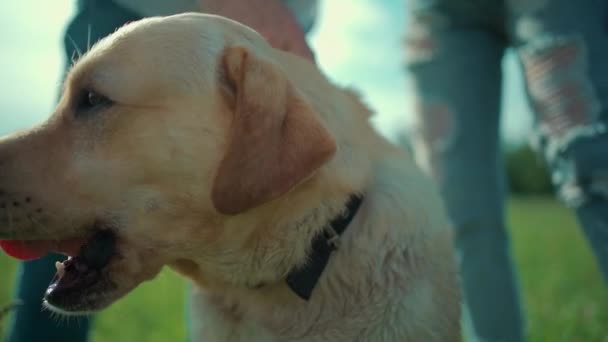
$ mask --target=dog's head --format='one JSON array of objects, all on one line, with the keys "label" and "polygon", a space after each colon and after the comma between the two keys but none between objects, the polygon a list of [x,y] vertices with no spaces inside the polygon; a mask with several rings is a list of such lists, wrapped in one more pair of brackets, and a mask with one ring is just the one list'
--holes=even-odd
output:
[{"label": "dog's head", "polygon": [[[0,238],[6,251],[19,257],[37,257],[53,249],[73,257],[58,266],[58,275],[47,291],[46,300],[52,308],[66,312],[86,312],[104,308],[146,280],[154,277],[164,265],[225,246],[220,242],[236,238],[223,228],[223,222],[268,205],[314,175],[333,156],[336,146],[313,107],[273,57],[279,53],[299,67],[314,70],[307,62],[275,51],[255,32],[233,21],[213,16],[188,14],[171,17],[147,19],[127,25],[97,44],[73,66],[65,81],[62,97],[55,111],[45,123],[29,131],[0,139]],[[244,227],[238,240],[246,242],[248,230]]]}]

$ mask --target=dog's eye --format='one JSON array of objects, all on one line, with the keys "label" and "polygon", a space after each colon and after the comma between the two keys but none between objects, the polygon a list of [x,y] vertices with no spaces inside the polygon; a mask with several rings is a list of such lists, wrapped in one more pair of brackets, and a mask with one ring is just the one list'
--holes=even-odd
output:
[{"label": "dog's eye", "polygon": [[101,95],[95,92],[91,91],[89,91],[87,95],[87,99],[88,103],[87,104],[92,107],[98,106],[104,104],[108,102],[108,99]]},{"label": "dog's eye", "polygon": [[87,90],[83,92],[83,93],[78,103],[76,108],[77,112],[89,112],[93,110],[104,108],[111,105],[112,101],[108,98],[104,96],[97,92],[91,90]]}]

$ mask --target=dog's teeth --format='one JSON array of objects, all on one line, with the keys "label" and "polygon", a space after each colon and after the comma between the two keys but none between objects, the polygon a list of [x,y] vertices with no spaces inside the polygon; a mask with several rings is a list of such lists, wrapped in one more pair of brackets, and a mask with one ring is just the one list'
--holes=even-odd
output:
[{"label": "dog's teeth", "polygon": [[64,264],[58,261],[55,263],[56,271],[57,269],[57,274],[59,278],[63,277],[65,273],[65,268]]}]

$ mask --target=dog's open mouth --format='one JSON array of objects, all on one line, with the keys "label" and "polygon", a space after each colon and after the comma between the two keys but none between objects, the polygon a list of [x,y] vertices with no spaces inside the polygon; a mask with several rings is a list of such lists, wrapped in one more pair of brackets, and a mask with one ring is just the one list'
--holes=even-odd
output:
[{"label": "dog's open mouth", "polygon": [[80,248],[80,252],[75,256],[70,256],[65,262],[56,262],[57,273],[48,288],[44,297],[45,305],[63,311],[81,311],[87,309],[87,304],[85,299],[93,295],[98,295],[108,290],[111,285],[106,269],[111,260],[115,256],[116,240],[115,234],[109,230],[102,230],[97,232]]},{"label": "dog's open mouth", "polygon": [[77,239],[73,239],[54,243],[43,241],[22,242],[18,241],[2,241],[2,247],[8,254],[17,257],[26,255],[29,259],[36,255],[44,255],[53,250],[69,255],[67,260],[55,264],[57,272],[45,294],[44,301],[46,306],[63,312],[77,312],[92,309],[90,301],[92,296],[98,296],[113,287],[108,275],[107,268],[111,261],[116,255],[116,235],[112,230],[98,230],[87,239],[80,239],[80,246]]}]

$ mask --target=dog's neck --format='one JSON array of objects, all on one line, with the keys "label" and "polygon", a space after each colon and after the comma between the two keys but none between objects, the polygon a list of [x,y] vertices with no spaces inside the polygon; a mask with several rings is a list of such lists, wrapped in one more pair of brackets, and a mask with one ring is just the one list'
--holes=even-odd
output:
[{"label": "dog's neck", "polygon": [[301,298],[305,300],[309,300],[311,295],[328,263],[331,254],[339,248],[341,235],[348,227],[358,211],[363,198],[358,194],[352,194],[346,204],[343,212],[333,219],[325,226],[325,230],[319,233],[311,242],[311,244],[308,263],[299,268],[294,268],[287,276],[286,281],[290,289]]},{"label": "dog's neck", "polygon": [[[357,213],[363,197],[357,193],[338,200],[325,202],[295,221],[277,225],[275,232],[269,235],[276,236],[283,236],[284,240],[269,240],[269,237],[262,237],[263,241],[258,242],[260,246],[269,246],[258,250],[272,250],[281,245],[287,248],[281,248],[283,252],[281,258],[270,258],[263,253],[251,257],[269,262],[276,261],[283,261],[267,268],[270,273],[267,280],[259,279],[253,282],[252,289],[258,289],[262,287],[287,284],[293,293],[304,300],[309,299],[332,253],[337,249],[341,235],[347,228]],[[257,275],[262,274],[262,269],[258,269],[255,273]]]},{"label": "dog's neck", "polygon": [[[187,271],[187,276],[206,286],[212,286],[211,280],[217,281],[216,287],[222,291],[228,286],[243,288],[256,288],[263,284],[276,284],[285,283],[285,279],[292,270],[302,267],[307,263],[312,242],[317,235],[326,227],[329,222],[341,213],[352,194],[363,193],[372,176],[370,166],[373,160],[381,157],[373,153],[369,144],[380,140],[366,120],[352,120],[352,115],[367,116],[366,109],[352,92],[340,90],[331,86],[329,97],[344,103],[344,112],[338,112],[321,98],[312,98],[307,99],[319,114],[321,119],[335,138],[338,145],[338,151],[331,161],[325,165],[312,177],[278,199],[233,217],[222,217],[217,220],[222,225],[215,230],[223,232],[221,237],[213,245],[213,250],[207,249],[193,261],[201,271],[194,276]],[[356,126],[348,129],[342,129],[345,123]],[[368,141],[365,145],[361,140]]]},{"label": "dog's neck", "polygon": [[[294,270],[305,268],[310,260],[313,243],[322,234],[335,218],[340,216],[345,210],[350,198],[350,194],[332,198],[320,198],[314,201],[316,205],[309,209],[303,204],[309,201],[306,194],[292,194],[293,200],[270,205],[263,210],[273,214],[269,216],[257,213],[260,218],[250,227],[239,227],[241,232],[235,231],[241,220],[237,220],[232,224],[227,225],[223,228],[229,231],[235,229],[234,235],[243,234],[245,230],[255,232],[246,239],[229,246],[224,246],[224,251],[219,251],[206,260],[197,261],[201,266],[201,278],[205,278],[200,285],[207,288],[210,279],[221,279],[220,287],[224,290],[227,285],[238,288],[254,290],[275,285],[284,285],[288,276],[293,275]],[[285,217],[280,217],[275,213],[290,213]],[[235,253],[227,253],[230,249]]]}]

